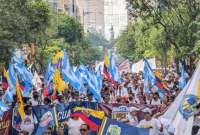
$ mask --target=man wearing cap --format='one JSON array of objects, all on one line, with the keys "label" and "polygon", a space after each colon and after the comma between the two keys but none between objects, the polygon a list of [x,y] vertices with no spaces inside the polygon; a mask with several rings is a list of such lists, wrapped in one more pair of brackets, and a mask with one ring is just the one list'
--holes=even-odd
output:
[{"label": "man wearing cap", "polygon": [[137,126],[138,122],[138,117],[137,117],[139,109],[135,107],[131,107],[130,110],[130,112],[127,117],[128,121],[128,124],[133,126]]},{"label": "man wearing cap", "polygon": [[148,108],[143,109],[142,111],[144,114],[144,119],[140,121],[138,125],[137,126],[137,127],[142,128],[148,128],[150,129],[150,133],[153,135],[159,135],[160,132],[162,132],[163,128],[161,124],[157,119],[153,118],[152,118],[151,114],[152,116],[152,111]]}]

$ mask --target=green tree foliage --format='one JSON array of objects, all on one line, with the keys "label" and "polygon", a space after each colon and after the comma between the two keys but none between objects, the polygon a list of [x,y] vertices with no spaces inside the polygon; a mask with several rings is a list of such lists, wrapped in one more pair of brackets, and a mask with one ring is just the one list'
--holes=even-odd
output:
[{"label": "green tree foliage", "polygon": [[[145,57],[149,57],[153,55],[157,57],[164,58],[160,61],[166,61],[172,57],[177,59],[184,58],[190,54],[199,53],[199,41],[200,37],[199,33],[200,27],[199,23],[200,7],[200,0],[138,0],[127,0],[127,7],[131,16],[133,17],[134,22],[128,27],[126,32],[118,39],[117,47],[119,48],[119,52],[127,57],[130,57],[133,61]],[[124,54],[125,50],[129,53]]]},{"label": "green tree foliage", "polygon": [[83,28],[78,20],[72,17],[67,16],[65,13],[60,12],[56,13],[52,12],[48,4],[42,0],[0,0],[0,53],[5,57],[0,57],[3,61],[8,61],[10,56],[12,52],[12,48],[19,47],[24,44],[34,43],[37,47],[36,56],[32,56],[31,60],[37,67],[41,67],[43,73],[45,71],[46,63],[52,53],[56,50],[63,48],[65,48],[70,56],[70,61],[74,64],[82,63],[87,64],[93,62],[95,57],[98,59],[100,55],[100,52],[98,48],[94,46],[84,37]]},{"label": "green tree foliage", "polygon": [[81,63],[86,64],[91,64],[95,62],[95,58],[99,59],[100,55],[100,51],[98,47],[89,42],[87,38],[83,35],[83,28],[79,21],[76,19],[72,17],[66,15],[65,13],[60,12],[56,14],[52,14],[51,20],[50,27],[49,26],[44,34],[45,35],[40,36],[37,41],[38,41],[38,47],[39,45],[37,59],[42,66],[42,70],[44,71],[45,70],[45,66],[52,53],[60,49],[65,48],[68,53],[70,60],[71,63],[76,65]]},{"label": "green tree foliage", "polygon": [[50,17],[50,12],[49,8],[46,3],[41,0],[0,0],[0,45],[2,46],[9,45],[12,47],[15,45],[20,45],[23,43],[29,43],[33,41],[36,33],[39,33],[44,31],[47,26],[48,28],[48,24]]},{"label": "green tree foliage", "polygon": [[0,53],[0,61],[9,61],[9,57],[11,56],[12,48],[19,47],[23,44],[35,43],[37,40],[37,38],[41,36],[45,31],[45,30],[49,25],[49,21],[51,16],[50,13],[50,9],[46,3],[41,0],[0,0]]},{"label": "green tree foliage", "polygon": [[66,42],[71,43],[78,41],[80,41],[82,39],[83,35],[83,29],[79,21],[74,18],[75,17],[65,16],[66,17],[61,20],[58,21],[60,21],[58,25],[58,36],[60,36],[64,38]]}]

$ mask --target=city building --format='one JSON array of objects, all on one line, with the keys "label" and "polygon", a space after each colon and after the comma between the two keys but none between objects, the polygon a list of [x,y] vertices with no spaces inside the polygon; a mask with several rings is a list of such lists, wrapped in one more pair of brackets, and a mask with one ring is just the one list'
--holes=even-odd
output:
[{"label": "city building", "polygon": [[127,27],[128,23],[128,12],[126,6],[126,0],[104,0],[104,26],[105,24],[104,32],[105,38],[109,40],[113,38],[117,38],[123,30]]},{"label": "city building", "polygon": [[66,10],[67,0],[43,0],[46,1],[53,9],[53,11],[58,12],[60,11],[69,12]]},{"label": "city building", "polygon": [[75,4],[78,9],[78,16],[80,20],[80,21],[84,27],[84,31],[87,33],[88,32],[98,32],[102,34],[104,34],[104,0],[75,0]]}]

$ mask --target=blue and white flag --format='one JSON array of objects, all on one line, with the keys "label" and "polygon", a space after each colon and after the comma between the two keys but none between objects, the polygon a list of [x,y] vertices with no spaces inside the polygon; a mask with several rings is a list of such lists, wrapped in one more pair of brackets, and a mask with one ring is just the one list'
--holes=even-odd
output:
[{"label": "blue and white flag", "polygon": [[186,80],[185,71],[183,66],[180,62],[179,64],[180,74],[179,83],[179,87],[181,90],[185,87],[186,83]]},{"label": "blue and white flag", "polygon": [[99,90],[98,86],[99,88],[98,80],[96,75],[89,71],[87,71],[86,75],[87,73],[87,79],[86,77],[87,81],[87,86],[90,91],[93,95],[95,99],[99,102],[102,100],[100,88]]},{"label": "blue and white flag", "polygon": [[4,112],[8,110],[9,110],[9,108],[6,104],[1,101],[0,102],[0,110]]},{"label": "blue and white flag", "polygon": [[149,94],[150,92],[150,86],[155,84],[155,78],[153,74],[152,70],[147,60],[145,58],[144,63],[144,69],[143,73],[144,79],[144,92]]},{"label": "blue and white flag", "polygon": [[53,76],[55,72],[55,68],[52,63],[51,61],[51,57],[48,62],[48,64],[46,70],[44,82],[45,86],[47,87],[52,80],[53,80]]},{"label": "blue and white flag", "polygon": [[74,89],[78,90],[82,93],[85,93],[85,89],[83,85],[77,77],[72,67],[70,67],[69,60],[66,52],[64,52],[64,56],[62,61],[63,61],[61,72],[62,76],[64,80],[65,81],[69,83]]},{"label": "blue and white flag", "polygon": [[13,64],[9,64],[9,68],[7,72],[8,72],[8,78],[9,76],[8,81],[8,88],[5,93],[4,96],[3,96],[6,101],[10,103],[13,101],[13,95],[14,95],[16,91],[15,92],[16,83],[17,77],[16,79],[16,74],[14,70]]},{"label": "blue and white flag", "polygon": [[99,68],[97,72],[97,78],[98,84],[98,88],[101,92],[103,82],[101,73],[101,69]]},{"label": "blue and white flag", "polygon": [[116,82],[120,83],[120,79],[121,81],[120,77],[119,72],[114,60],[112,53],[110,53],[110,58],[109,56],[110,62],[110,67],[109,67],[111,79],[115,81]]}]

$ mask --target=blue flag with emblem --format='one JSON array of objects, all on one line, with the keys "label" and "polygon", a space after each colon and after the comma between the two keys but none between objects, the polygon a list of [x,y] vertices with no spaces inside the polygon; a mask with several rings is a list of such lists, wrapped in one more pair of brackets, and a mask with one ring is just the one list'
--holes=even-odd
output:
[{"label": "blue flag with emblem", "polygon": [[41,119],[40,117],[38,127],[35,134],[36,135],[43,135],[43,134],[46,130],[48,127],[56,125],[55,124],[53,111],[51,109],[47,109],[47,111],[46,112],[42,114]]},{"label": "blue flag with emblem", "polygon": [[140,128],[128,125],[129,124],[125,124],[121,122],[107,118],[106,117],[103,121],[103,122],[100,129],[99,135],[148,135],[150,134],[150,130],[148,129]]}]

